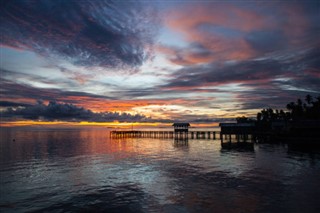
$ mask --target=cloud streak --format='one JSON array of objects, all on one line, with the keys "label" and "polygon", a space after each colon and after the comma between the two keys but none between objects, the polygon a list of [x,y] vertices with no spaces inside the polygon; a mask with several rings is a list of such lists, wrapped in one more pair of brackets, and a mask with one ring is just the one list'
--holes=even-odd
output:
[{"label": "cloud streak", "polygon": [[54,1],[46,0],[34,1],[14,0],[2,2],[0,17],[1,19],[1,44],[7,46],[31,50],[42,55],[54,55],[68,60],[76,65],[85,66],[100,66],[113,68],[126,67],[135,67],[140,65],[150,56],[156,22],[156,14],[151,9],[135,1],[103,1],[105,0],[83,1],[72,0],[64,1]]},{"label": "cloud streak", "polygon": [[[223,93],[222,86],[229,86],[229,92],[240,104],[239,108],[246,109],[255,109],[268,106],[277,107],[284,107],[287,102],[295,99],[294,94],[304,96],[308,93],[318,94],[320,90],[320,80],[319,76],[320,70],[320,64],[318,59],[320,56],[319,48],[315,48],[299,53],[293,53],[285,58],[279,57],[273,57],[242,61],[237,63],[225,64],[220,66],[215,63],[185,67],[178,70],[172,75],[172,79],[165,85],[160,88],[164,91],[191,91],[195,90],[199,92],[202,87],[205,93],[207,88],[218,89],[220,87]],[[239,88],[232,89],[232,84],[243,88],[242,92]]]}]

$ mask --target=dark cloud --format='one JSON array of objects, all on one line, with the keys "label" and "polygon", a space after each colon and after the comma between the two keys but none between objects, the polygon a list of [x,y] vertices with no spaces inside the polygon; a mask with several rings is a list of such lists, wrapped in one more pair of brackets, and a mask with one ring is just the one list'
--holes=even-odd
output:
[{"label": "dark cloud", "polygon": [[193,42],[188,45],[188,46],[183,48],[179,47],[160,45],[157,46],[159,51],[167,55],[168,58],[172,63],[180,65],[191,65],[207,63],[212,61],[215,55],[214,51],[210,50],[209,48],[198,42]]},{"label": "dark cloud", "polygon": [[236,100],[240,103],[239,108],[244,110],[257,109],[269,108],[280,109],[285,109],[286,104],[297,99],[297,97],[303,97],[307,94],[306,92],[289,90],[282,90],[276,85],[251,85],[254,90],[250,92],[250,90],[238,92],[236,95]]},{"label": "dark cloud", "polygon": [[282,108],[290,101],[295,100],[298,96],[303,98],[306,94],[319,95],[320,91],[320,65],[319,60],[320,56],[320,52],[318,48],[314,48],[308,51],[293,53],[288,53],[286,57],[272,57],[246,61],[230,64],[225,64],[221,65],[214,63],[203,65],[185,67],[177,71],[170,82],[162,87],[162,90],[185,91],[193,91],[194,89],[209,86],[214,86],[218,87],[232,83],[236,83],[244,88],[248,88],[240,91],[236,91],[231,88],[228,92],[234,95],[237,102],[241,103],[238,108],[243,109],[257,109],[269,107]]},{"label": "dark cloud", "polygon": [[194,58],[201,58],[210,57],[211,55],[211,58],[213,54],[212,50],[209,49],[202,44],[201,43],[193,42],[193,44],[192,42],[188,48],[190,52],[191,57]]},{"label": "dark cloud", "polygon": [[261,53],[265,53],[276,50],[282,49],[287,47],[288,42],[284,34],[280,31],[266,31],[260,30],[262,31],[255,31],[248,33],[245,37],[245,39],[253,49]]},{"label": "dark cloud", "polygon": [[36,120],[55,121],[55,120],[62,121],[76,121],[74,122],[83,121],[99,122],[116,121],[149,121],[150,119],[142,115],[137,114],[133,115],[127,113],[107,112],[95,113],[90,110],[70,104],[64,103],[58,103],[54,101],[50,101],[48,105],[43,104],[43,102],[39,101],[36,105],[32,105],[26,106],[22,108],[16,108],[12,107],[5,110],[1,112],[2,119],[9,118],[13,118],[18,117],[26,119]]},{"label": "dark cloud", "polygon": [[[172,79],[168,84],[164,86],[165,88],[176,87],[190,87],[207,85],[222,85],[230,83],[250,84],[271,82],[272,80],[283,77],[290,78],[293,80],[298,79],[304,79],[306,80],[313,75],[317,76],[320,71],[320,65],[319,61],[320,53],[319,49],[315,48],[301,53],[288,53],[287,58],[281,58],[277,59],[276,57],[263,58],[238,62],[239,63],[224,64],[214,63],[202,65],[185,67],[175,72]],[[319,88],[316,83],[302,81],[300,86],[305,87],[310,83],[317,88]]]},{"label": "dark cloud", "polygon": [[19,107],[24,107],[31,106],[30,104],[22,103],[13,102],[7,101],[0,101],[0,107],[17,107],[21,106]]},{"label": "dark cloud", "polygon": [[[25,84],[18,83],[10,80],[4,79],[0,77],[1,89],[0,98],[3,100],[13,100],[17,99],[32,100],[47,100],[52,101],[56,100],[61,101],[72,103],[81,103],[87,98],[97,99],[112,100],[113,98],[106,96],[83,92],[69,91],[64,91],[59,89],[47,88],[39,88],[35,87]],[[28,104],[27,102],[23,104]]]},{"label": "dark cloud", "polygon": [[212,85],[221,85],[231,83],[241,83],[259,81],[267,81],[275,77],[284,74],[278,61],[272,60],[264,60],[260,61],[246,61],[231,65],[218,66],[214,62],[213,64],[183,68],[177,72],[175,78],[168,84],[164,87],[186,87],[203,86],[207,84]]},{"label": "dark cloud", "polygon": [[[42,83],[45,84],[49,85],[53,85],[57,82],[47,79],[49,78],[42,77],[38,75],[34,74],[28,74],[14,71],[5,69],[4,70],[1,66],[0,71],[0,78],[1,82],[4,81],[8,80],[11,81],[16,81],[22,79],[25,81]],[[63,79],[59,79],[59,83],[67,83],[67,80]]]},{"label": "dark cloud", "polygon": [[288,88],[291,90],[313,93],[320,93],[320,48],[318,47],[305,52],[304,54],[294,56],[291,61],[286,61],[284,69],[288,71],[290,70],[293,72],[291,73],[288,72],[288,76],[291,79],[287,81],[282,81],[280,82],[276,80],[274,81],[277,85]]},{"label": "dark cloud", "polygon": [[104,0],[82,1],[74,0],[62,1],[40,0],[13,0],[11,1],[2,1],[0,14],[1,22],[1,44],[13,47],[27,49],[38,53],[47,55],[54,54],[64,58],[77,65],[90,66],[104,66],[108,67],[139,66],[149,56],[156,23],[156,14],[148,7],[137,1],[110,1]]}]

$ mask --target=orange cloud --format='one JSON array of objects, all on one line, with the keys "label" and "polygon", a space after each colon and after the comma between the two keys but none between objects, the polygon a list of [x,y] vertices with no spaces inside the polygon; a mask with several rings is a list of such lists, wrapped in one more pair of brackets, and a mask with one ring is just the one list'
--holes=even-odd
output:
[{"label": "orange cloud", "polygon": [[[204,28],[213,28],[222,27],[228,30],[234,30],[240,33],[246,33],[254,30],[263,29],[268,29],[272,28],[274,24],[269,22],[261,15],[256,12],[229,4],[215,4],[214,7],[203,5],[189,5],[177,11],[171,11],[168,16],[165,23],[171,29],[179,32],[190,42],[196,42],[201,44],[210,50],[214,53],[211,57],[195,57],[191,54],[183,58],[191,63],[201,63],[210,61],[227,60],[243,60],[255,56],[255,53],[241,36],[237,37],[227,37],[226,35],[212,31],[208,32],[202,29],[201,26]],[[181,61],[174,60],[177,64],[182,64]]]},{"label": "orange cloud", "polygon": [[119,112],[126,111],[130,111],[134,108],[137,107],[153,105],[166,105],[170,104],[183,105],[191,102],[189,100],[177,99],[170,99],[168,100],[119,100],[105,101],[99,106],[95,107],[90,104],[88,104],[84,107],[94,110],[92,111],[115,111]]},{"label": "orange cloud", "polygon": [[131,112],[132,114],[132,109],[136,107],[139,107],[151,105],[166,105],[170,104],[181,105],[186,105],[192,103],[193,103],[198,100],[171,99],[156,99],[134,100],[114,100],[98,98],[78,96],[67,96],[65,97],[60,99],[57,101],[61,101],[75,104],[75,105],[89,109],[95,112]]},{"label": "orange cloud", "polygon": [[[194,54],[188,47],[183,50],[169,50],[165,48],[159,48],[159,50],[168,56],[172,63],[183,65],[191,65],[203,63],[224,61],[229,60],[237,60],[237,61],[250,59],[258,56],[262,53],[258,46],[269,44],[273,47],[263,47],[267,49],[273,49],[282,48],[279,43],[287,44],[300,44],[306,41],[303,38],[306,34],[310,24],[306,16],[306,10],[297,4],[283,5],[266,4],[258,5],[253,4],[248,7],[230,4],[216,2],[213,4],[189,4],[168,12],[165,21],[166,26],[172,30],[181,33],[186,40],[191,44],[196,43],[204,47],[210,54]],[[254,36],[254,42],[261,42],[256,45],[247,40],[249,35]],[[264,35],[250,35],[255,32],[263,34],[267,37],[261,37]],[[273,36],[269,41],[267,36]],[[285,36],[281,42],[281,36]]]}]

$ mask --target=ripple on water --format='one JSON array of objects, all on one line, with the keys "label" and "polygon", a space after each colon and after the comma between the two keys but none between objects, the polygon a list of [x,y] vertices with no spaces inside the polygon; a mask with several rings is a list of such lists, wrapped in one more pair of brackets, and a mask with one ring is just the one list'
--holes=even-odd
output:
[{"label": "ripple on water", "polygon": [[[9,130],[13,132],[2,137],[0,154],[1,192],[0,210],[6,212],[23,212],[27,211],[42,212],[55,212],[64,211],[77,212],[81,211],[120,212],[257,212],[294,212],[302,209],[307,212],[318,212],[319,206],[317,199],[320,195],[320,156],[320,152],[315,150],[309,151],[290,150],[287,146],[262,144],[255,145],[253,149],[223,149],[218,140],[191,140],[187,143],[177,143],[171,140],[163,139],[131,139],[111,140],[105,131],[97,130],[82,130],[69,131],[47,130],[39,132],[35,131],[28,132]],[[14,142],[5,138],[13,134],[18,139]]]}]

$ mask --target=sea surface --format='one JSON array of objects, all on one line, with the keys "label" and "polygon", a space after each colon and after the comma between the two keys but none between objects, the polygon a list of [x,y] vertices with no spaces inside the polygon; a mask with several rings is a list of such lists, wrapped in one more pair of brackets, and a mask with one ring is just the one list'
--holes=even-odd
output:
[{"label": "sea surface", "polygon": [[0,212],[118,212],[124,213],[155,212],[274,212],[320,212],[320,151],[309,149],[295,149],[283,144],[255,144],[252,149],[241,148],[223,149],[219,140],[205,139],[178,141],[171,139],[150,139],[144,138],[110,139],[108,129],[98,128],[60,129],[28,128],[1,128],[0,135],[0,182]]}]

